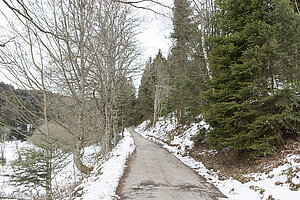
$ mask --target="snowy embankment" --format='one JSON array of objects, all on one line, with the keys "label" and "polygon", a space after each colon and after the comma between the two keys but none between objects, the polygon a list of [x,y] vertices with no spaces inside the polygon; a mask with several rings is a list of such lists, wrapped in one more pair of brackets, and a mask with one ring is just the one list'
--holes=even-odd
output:
[{"label": "snowy embankment", "polygon": [[113,197],[117,197],[115,193],[120,179],[124,171],[127,158],[132,154],[135,148],[134,142],[130,135],[129,131],[125,129],[124,137],[119,143],[112,151],[109,159],[103,164],[99,168],[95,168],[92,173],[92,176],[77,187],[77,190],[83,188],[83,193],[82,197],[75,198],[82,200],[109,200]]},{"label": "snowy embankment", "polygon": [[[273,169],[267,173],[260,173],[244,174],[243,177],[250,177],[250,181],[246,183],[242,183],[232,178],[224,180],[224,178],[219,175],[219,173],[212,170],[208,170],[201,162],[195,160],[191,157],[187,155],[188,150],[193,147],[193,141],[191,141],[191,137],[197,134],[200,128],[208,128],[208,125],[204,121],[192,124],[181,135],[176,136],[176,130],[177,125],[175,119],[171,120],[168,118],[162,118],[154,126],[150,126],[150,121],[146,121],[136,128],[135,131],[139,133],[146,138],[154,141],[160,144],[174,155],[185,164],[202,176],[206,178],[207,181],[213,184],[225,195],[232,200],[262,200],[260,199],[269,200],[275,199],[282,200],[300,200],[300,190],[293,192],[293,188],[300,186],[300,155],[293,155],[291,154],[285,157],[284,164]],[[173,140],[169,142],[170,135],[172,136]],[[213,149],[211,153],[217,153]]]},{"label": "snowy embankment", "polygon": [[[134,142],[130,135],[129,131],[125,130],[124,137],[109,155],[109,159],[105,162],[103,160],[99,160],[99,156],[101,151],[101,146],[94,146],[86,147],[84,150],[83,162],[89,167],[93,166],[94,169],[89,177],[83,176],[75,167],[72,154],[67,155],[62,164],[63,168],[55,172],[53,180],[54,199],[75,199],[73,198],[90,200],[97,199],[112,199],[112,197],[116,196],[115,192],[120,178],[122,175],[124,170],[127,157],[131,155],[135,148]],[[5,165],[0,165],[0,198],[3,197],[9,198],[36,199],[42,198],[45,194],[44,188],[33,186],[31,188],[27,188],[20,186],[16,186],[9,184],[10,180],[8,176],[9,175],[14,173],[11,163],[18,159],[18,151],[30,148],[38,148],[28,142],[14,141],[12,142],[5,142],[4,155],[6,161]],[[77,185],[74,192],[74,185]]]},{"label": "snowy embankment", "polygon": [[[6,163],[0,165],[0,197],[9,197],[16,196],[12,194],[19,192],[17,191],[22,191],[22,187],[17,188],[11,185],[9,185],[9,179],[8,175],[12,174],[13,172],[11,165],[12,162],[18,159],[18,152],[20,149],[27,148],[32,148],[33,145],[27,142],[15,141],[11,141],[13,142],[6,142],[4,143],[4,147],[2,147],[4,151],[4,157],[6,161]],[[3,145],[2,143],[1,146]]]},{"label": "snowy embankment", "polygon": [[[0,165],[0,197],[6,199],[6,198],[17,199],[39,199],[45,197],[45,189],[37,184],[26,185],[19,185],[11,184],[10,178],[9,176],[15,173],[13,168],[12,163],[19,159],[20,159],[20,152],[27,149],[33,149],[37,150],[40,148],[27,141],[22,142],[20,141],[7,141],[4,145],[4,157],[6,161],[4,165]],[[53,160],[54,165],[56,169],[52,172],[53,176],[52,182],[53,194],[53,198],[60,199],[67,196],[70,197],[72,196],[72,192],[70,188],[75,184],[79,182],[82,177],[81,173],[77,170],[74,164],[72,154],[68,153],[63,156],[63,161],[57,163]],[[98,146],[85,147],[84,152],[83,161],[86,165],[91,166],[96,164],[98,155],[100,154],[101,148]]]}]

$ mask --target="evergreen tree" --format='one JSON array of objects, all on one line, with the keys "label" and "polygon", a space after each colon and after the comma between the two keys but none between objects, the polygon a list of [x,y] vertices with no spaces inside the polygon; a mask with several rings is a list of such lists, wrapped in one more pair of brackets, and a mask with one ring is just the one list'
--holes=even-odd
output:
[{"label": "evergreen tree", "polygon": [[297,89],[293,83],[296,79],[296,74],[300,72],[298,66],[299,54],[299,15],[295,13],[288,0],[218,0],[219,10],[219,18],[222,35],[212,38],[213,50],[211,57],[211,65],[213,72],[212,89],[206,93],[205,119],[213,128],[209,134],[209,142],[218,148],[228,147],[241,151],[251,151],[257,155],[268,153],[287,136],[296,135],[300,127],[300,100],[296,93]]},{"label": "evergreen tree", "polygon": [[147,119],[156,120],[159,115],[160,115],[165,103],[165,100],[169,90],[169,81],[167,65],[167,61],[163,56],[160,50],[154,59],[149,58],[142,76],[141,83],[136,104],[136,112],[138,115],[136,122],[140,122]]},{"label": "evergreen tree", "polygon": [[12,165],[14,172],[10,177],[10,184],[14,185],[19,186],[23,185],[26,188],[35,188],[40,186],[45,188],[46,186],[47,169],[46,160],[44,156],[44,152],[42,150],[38,149],[29,149],[19,152],[19,160],[16,160]]},{"label": "evergreen tree", "polygon": [[124,78],[122,81],[122,83],[120,85],[120,91],[122,91],[122,93],[118,95],[118,97],[117,99],[119,111],[118,112],[119,119],[118,120],[122,130],[126,127],[133,125],[134,125],[135,114],[135,110],[134,110],[136,102],[135,93],[135,88],[131,79]]},{"label": "evergreen tree", "polygon": [[[66,166],[66,158],[70,155],[57,149],[51,156],[52,160],[52,166],[53,167],[49,168],[48,160],[45,156],[47,150],[38,147],[34,148],[23,149],[19,152],[19,159],[16,160],[11,164],[13,169],[14,173],[9,175],[10,179],[10,184],[16,186],[22,186],[22,192],[28,191],[34,188],[44,188],[46,191],[48,186],[47,182],[49,178],[49,174],[50,170],[53,175],[51,179],[61,170]],[[55,194],[55,192],[51,192],[51,195]]]},{"label": "evergreen tree", "polygon": [[165,114],[172,112],[176,115],[177,120],[180,125],[188,124],[196,119],[201,112],[202,102],[201,97],[201,93],[207,89],[207,85],[208,75],[205,63],[205,60],[202,48],[201,36],[199,28],[200,22],[201,22],[198,17],[194,16],[193,12],[191,8],[190,1],[184,0],[175,0],[174,2],[173,23],[174,31],[171,36],[174,41],[174,45],[168,58],[169,71],[170,77],[170,85],[171,89],[168,98]]},{"label": "evergreen tree", "polygon": [[154,105],[153,97],[154,95],[155,75],[152,58],[149,58],[149,59],[146,64],[144,71],[142,75],[141,82],[139,89],[136,107],[136,111],[138,116],[136,122],[138,123],[150,118],[150,116],[152,116]]},{"label": "evergreen tree", "polygon": [[9,138],[18,139],[25,139],[28,134],[27,129],[27,124],[34,124],[42,115],[42,109],[40,103],[43,99],[40,91],[36,90],[26,90],[16,89],[12,86],[8,85],[4,83],[0,83],[0,124],[12,128],[8,135]]}]

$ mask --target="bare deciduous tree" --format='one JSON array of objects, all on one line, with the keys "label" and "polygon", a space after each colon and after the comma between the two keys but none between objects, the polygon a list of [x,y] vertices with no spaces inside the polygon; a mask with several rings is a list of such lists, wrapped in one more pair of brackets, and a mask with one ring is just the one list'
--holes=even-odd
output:
[{"label": "bare deciduous tree", "polygon": [[32,34],[31,28],[28,23],[24,23],[23,31],[20,30],[10,22],[11,26],[18,38],[8,46],[0,50],[1,52],[1,64],[5,69],[13,78],[15,83],[17,83],[19,87],[29,91],[30,89],[33,93],[37,93],[34,91],[39,91],[40,96],[38,103],[41,115],[42,116],[38,116],[33,112],[26,108],[22,101],[17,102],[16,108],[21,107],[26,114],[27,118],[25,120],[29,123],[35,123],[34,119],[40,118],[42,120],[46,127],[43,133],[45,141],[45,145],[43,147],[46,153],[45,157],[46,159],[47,172],[46,181],[46,187],[47,199],[51,199],[52,191],[52,157],[53,147],[52,149],[53,142],[51,138],[51,133],[48,126],[49,121],[48,117],[48,99],[49,89],[47,84],[45,75],[46,71],[44,56],[42,53],[42,49],[39,42],[33,42],[34,38]]},{"label": "bare deciduous tree", "polygon": [[[212,73],[210,67],[208,53],[208,49],[206,43],[207,43],[206,38],[207,27],[206,26],[207,22],[205,21],[207,20],[206,13],[207,7],[209,7],[210,7],[213,9],[214,2],[212,1],[206,1],[206,2],[203,0],[193,0],[194,5],[195,9],[199,16],[200,20],[200,26],[201,42],[203,54],[205,62],[205,64],[209,79],[212,79]],[[206,8],[205,5],[207,6]]]},{"label": "bare deciduous tree", "polygon": [[131,9],[125,5],[117,2],[113,3],[108,0],[102,0],[101,6],[98,12],[97,24],[99,29],[95,40],[95,44],[92,49],[98,53],[94,55],[93,61],[95,62],[95,69],[92,75],[94,81],[93,85],[95,89],[94,96],[98,103],[98,108],[102,111],[105,121],[105,131],[104,135],[105,155],[108,153],[110,144],[116,145],[119,128],[118,121],[118,96],[125,91],[121,91],[121,86],[122,80],[127,78],[133,71],[132,64],[139,54],[137,50],[135,38],[136,33],[136,28],[138,24],[138,19],[131,14]]},{"label": "bare deciduous tree", "polygon": [[[11,23],[13,31],[29,48],[30,59],[19,49],[19,56],[24,59],[21,61],[12,54],[4,56],[10,60],[2,61],[8,65],[7,70],[15,77],[15,81],[27,88],[33,88],[44,91],[43,106],[46,130],[48,130],[48,115],[51,115],[51,120],[65,129],[66,133],[71,135],[76,142],[73,153],[76,166],[82,173],[89,174],[91,170],[81,161],[82,151],[91,135],[98,131],[99,139],[103,140],[104,155],[107,156],[111,144],[116,145],[118,132],[118,110],[117,97],[120,92],[120,82],[128,76],[131,70],[132,63],[137,56],[135,39],[137,21],[126,4],[107,0],[102,0],[46,1],[42,0],[25,4],[22,0],[17,2],[2,0],[16,14],[17,18],[26,31],[26,37]],[[47,107],[49,101],[48,92],[52,94],[56,92],[65,97],[65,101],[60,100],[56,105],[60,106],[61,110]],[[38,61],[35,54],[36,49],[40,57]],[[41,77],[36,77],[35,71]],[[99,125],[103,125],[102,129]]]},{"label": "bare deciduous tree", "polygon": [[156,82],[154,90],[154,107],[153,120],[153,124],[154,126],[160,115],[164,107],[163,103],[164,103],[165,98],[168,96],[170,89],[169,80],[166,63],[163,59],[162,57],[157,57],[154,61],[153,66],[154,64],[154,69],[156,77]]},{"label": "bare deciduous tree", "polygon": [[[102,0],[98,1],[92,0],[87,1],[79,0],[66,2],[62,1],[50,1],[44,4],[38,2],[30,4],[32,9],[40,11],[33,14],[36,19],[35,23],[31,23],[30,31],[42,49],[48,64],[47,77],[55,91],[70,98],[69,105],[65,106],[73,113],[70,113],[68,118],[55,120],[65,128],[67,133],[71,134],[75,138],[76,146],[74,149],[74,158],[77,168],[85,174],[89,174],[90,169],[81,162],[81,152],[90,134],[92,128],[90,123],[93,118],[103,119],[104,129],[104,134],[99,133],[105,147],[104,155],[108,155],[109,147],[117,142],[118,129],[117,118],[118,109],[117,104],[117,97],[120,92],[120,81],[128,76],[133,60],[137,57],[135,37],[136,19],[131,13],[131,10],[125,5],[120,3],[107,0]],[[93,106],[96,99],[100,113],[97,114]],[[60,116],[66,116],[66,111],[62,110]],[[44,27],[45,31],[41,31],[39,27]],[[44,34],[50,32],[53,34]]]}]

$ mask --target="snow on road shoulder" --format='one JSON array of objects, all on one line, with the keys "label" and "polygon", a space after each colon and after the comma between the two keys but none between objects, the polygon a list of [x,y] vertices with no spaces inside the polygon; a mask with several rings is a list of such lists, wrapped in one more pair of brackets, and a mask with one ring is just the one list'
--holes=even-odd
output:
[{"label": "snow on road shoulder", "polygon": [[[167,118],[162,118],[154,126],[150,126],[151,121],[145,121],[134,130],[139,133],[144,137],[160,144],[185,164],[202,176],[206,178],[207,181],[213,184],[225,195],[232,200],[274,200],[300,200],[300,190],[293,192],[293,188],[300,187],[300,155],[288,155],[285,159],[285,164],[275,168],[268,173],[256,173],[244,175],[246,177],[251,177],[251,181],[246,183],[242,183],[232,178],[227,179],[225,180],[219,176],[219,173],[212,170],[208,170],[201,162],[195,160],[191,157],[186,155],[186,150],[191,148],[193,144],[191,137],[197,134],[200,128],[208,128],[208,125],[203,121],[197,124],[193,124],[188,128],[179,136],[174,135],[177,125],[175,119],[171,120]],[[166,138],[169,138],[173,134],[174,139],[170,142],[166,142]]]},{"label": "snow on road shoulder", "polygon": [[124,137],[119,143],[113,150],[110,155],[110,159],[101,165],[100,169],[95,168],[92,173],[92,176],[86,181],[82,184],[77,187],[76,189],[83,188],[83,196],[75,199],[92,200],[109,200],[116,196],[115,192],[119,181],[124,171],[127,158],[132,154],[135,148],[134,142],[130,135],[129,131],[125,129]]}]

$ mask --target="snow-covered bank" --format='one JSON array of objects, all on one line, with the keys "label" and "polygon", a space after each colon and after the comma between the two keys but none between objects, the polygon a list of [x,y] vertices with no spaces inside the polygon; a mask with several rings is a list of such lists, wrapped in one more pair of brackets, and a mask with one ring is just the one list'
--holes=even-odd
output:
[{"label": "snow-covered bank", "polygon": [[124,171],[127,158],[132,154],[135,148],[134,142],[130,135],[129,131],[125,129],[124,136],[125,136],[119,143],[111,153],[110,158],[103,164],[99,168],[95,168],[92,173],[92,176],[82,184],[79,185],[76,189],[78,190],[83,188],[82,193],[83,193],[82,197],[75,198],[82,200],[109,200],[113,197],[117,197],[115,193],[120,179]]},{"label": "snow-covered bank", "polygon": [[[112,197],[116,196],[115,192],[118,185],[118,182],[123,173],[127,157],[131,155],[135,148],[133,140],[130,136],[129,131],[125,130],[124,135],[125,136],[113,150],[109,155],[109,159],[105,162],[103,160],[99,160],[99,156],[101,151],[101,147],[95,145],[84,148],[83,162],[89,167],[94,167],[94,169],[89,177],[82,175],[76,168],[73,161],[73,154],[67,154],[61,164],[63,167],[54,173],[55,175],[52,182],[53,183],[54,199],[85,199],[89,200],[96,199],[112,199]],[[9,184],[10,180],[9,175],[14,173],[11,163],[19,157],[18,151],[30,148],[38,149],[34,145],[28,142],[14,141],[12,142],[5,142],[4,155],[6,162],[4,165],[0,165],[0,199],[3,197],[7,198],[24,199],[41,199],[45,194],[45,189],[38,186],[34,186],[31,188],[26,188]],[[74,192],[74,185],[77,185]]]},{"label": "snow-covered bank", "polygon": [[[175,119],[162,118],[154,126],[150,126],[150,121],[146,121],[136,128],[135,131],[139,133],[146,138],[153,140],[161,145],[188,166],[204,177],[205,177],[207,181],[215,185],[224,194],[232,200],[262,200],[260,199],[269,200],[275,199],[282,200],[296,200],[300,199],[300,191],[293,191],[296,187],[300,186],[300,155],[289,155],[285,157],[284,164],[273,169],[267,173],[255,173],[242,175],[250,178],[251,181],[246,183],[242,183],[232,178],[224,180],[224,177],[221,177],[219,172],[209,170],[200,162],[187,155],[187,150],[193,147],[193,141],[191,141],[191,137],[197,134],[200,128],[208,128],[208,125],[204,121],[192,124],[180,135],[175,134],[177,125]],[[172,141],[168,140],[172,137]]]},{"label": "snow-covered bank", "polygon": [[0,167],[0,197],[9,197],[13,196],[14,193],[16,193],[16,189],[21,191],[22,187],[16,188],[13,186],[9,185],[9,177],[6,175],[9,175],[13,173],[13,168],[12,170],[11,164],[14,160],[18,159],[18,151],[24,148],[30,148],[34,146],[28,142],[14,141],[8,141],[3,144],[1,143],[4,153],[3,153],[5,161],[6,161],[5,164],[1,164]]},{"label": "snow-covered bank", "polygon": [[[9,176],[15,173],[13,168],[12,163],[18,159],[20,155],[19,153],[24,150],[33,149],[37,150],[40,148],[27,141],[23,142],[19,141],[11,141],[9,142],[5,142],[4,147],[4,157],[6,161],[4,164],[0,165],[0,197],[4,198],[29,199],[37,199],[42,198],[45,194],[45,189],[42,187],[36,184],[27,185],[26,187],[21,185],[17,186],[13,184],[11,184]],[[65,196],[71,196],[70,188],[79,181],[82,177],[81,173],[77,169],[73,161],[73,155],[69,153],[68,154],[64,154],[59,163],[53,160],[54,164],[53,165],[54,167],[52,185],[54,193],[52,198],[59,199]],[[83,161],[87,166],[91,166],[96,163],[101,150],[100,146],[91,146],[84,149]]]}]

